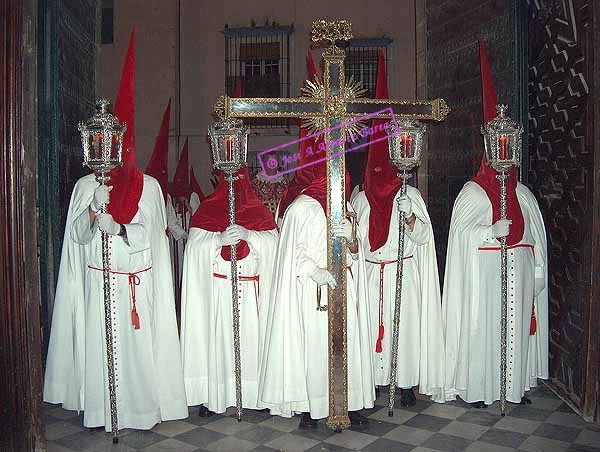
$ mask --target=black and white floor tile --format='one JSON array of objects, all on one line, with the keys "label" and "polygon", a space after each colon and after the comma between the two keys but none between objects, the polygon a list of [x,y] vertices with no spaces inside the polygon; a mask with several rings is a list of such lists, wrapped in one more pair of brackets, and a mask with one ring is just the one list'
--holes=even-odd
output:
[{"label": "black and white floor tile", "polygon": [[564,452],[600,452],[600,426],[587,423],[543,385],[530,394],[532,405],[509,405],[505,418],[500,417],[498,403],[484,409],[475,409],[460,401],[437,405],[420,396],[416,406],[406,409],[396,409],[393,417],[388,417],[386,402],[387,394],[383,391],[374,409],[367,411],[371,425],[362,429],[350,429],[338,434],[329,431],[323,422],[314,430],[298,430],[299,416],[291,419],[278,418],[262,412],[246,411],[242,422],[238,422],[230,413],[201,419],[197,414],[197,408],[190,407],[190,418],[179,421],[163,422],[150,431],[125,430],[120,432],[120,443],[113,446],[111,435],[101,430],[90,430],[82,427],[81,416],[52,405],[45,404],[47,452],[206,452],[334,452],[362,451],[367,452]]}]

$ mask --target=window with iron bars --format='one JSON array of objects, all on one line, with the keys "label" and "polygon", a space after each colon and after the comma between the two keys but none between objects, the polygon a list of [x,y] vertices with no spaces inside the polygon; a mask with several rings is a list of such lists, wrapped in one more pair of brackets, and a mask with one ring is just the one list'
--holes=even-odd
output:
[{"label": "window with iron bars", "polygon": [[[293,31],[293,26],[282,26],[274,24],[258,27],[230,28],[226,25],[223,31],[225,38],[225,79],[227,95],[233,97],[290,97],[290,65],[289,56],[290,52],[289,39],[290,35]],[[253,118],[243,121],[252,128],[277,128],[289,126],[289,120],[282,118]]]}]

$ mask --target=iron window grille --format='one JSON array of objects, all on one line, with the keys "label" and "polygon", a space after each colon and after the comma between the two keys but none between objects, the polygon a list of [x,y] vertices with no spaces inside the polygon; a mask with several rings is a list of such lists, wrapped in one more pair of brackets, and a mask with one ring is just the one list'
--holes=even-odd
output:
[{"label": "iron window grille", "polygon": [[[271,25],[236,28],[229,28],[226,24],[223,32],[225,39],[225,90],[228,96],[235,97],[237,88],[241,87],[241,97],[290,97],[290,44],[289,39],[294,30],[293,26],[282,26],[274,23]],[[244,121],[252,128],[272,128],[289,127],[290,121],[284,118],[250,118]]]}]

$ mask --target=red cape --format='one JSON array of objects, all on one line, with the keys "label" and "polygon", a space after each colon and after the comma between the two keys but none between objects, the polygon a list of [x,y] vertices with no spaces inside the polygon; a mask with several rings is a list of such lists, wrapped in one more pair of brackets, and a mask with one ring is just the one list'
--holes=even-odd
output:
[{"label": "red cape", "polygon": [[[277,228],[272,214],[263,204],[251,188],[249,173],[247,168],[243,168],[235,174],[239,177],[234,183],[236,206],[236,224],[240,225],[249,230],[258,231],[265,231]],[[201,203],[197,211],[192,217],[190,226],[213,232],[223,232],[229,225],[228,194],[228,184],[225,178],[225,174],[221,173],[215,191]],[[242,259],[249,254],[249,248],[246,241],[242,241],[236,246],[238,259]],[[226,260],[230,260],[230,246],[223,246],[221,252],[222,257]]]}]

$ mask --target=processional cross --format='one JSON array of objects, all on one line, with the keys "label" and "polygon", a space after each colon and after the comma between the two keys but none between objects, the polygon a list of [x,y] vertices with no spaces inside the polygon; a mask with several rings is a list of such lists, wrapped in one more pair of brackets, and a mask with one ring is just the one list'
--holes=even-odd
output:
[{"label": "processional cross", "polygon": [[337,289],[328,289],[329,371],[329,415],[327,423],[330,428],[337,431],[349,427],[347,383],[347,341],[346,314],[347,304],[346,281],[346,238],[332,236],[332,226],[339,223],[346,217],[344,135],[344,122],[367,115],[373,119],[391,119],[392,113],[397,118],[441,121],[445,119],[449,110],[443,99],[429,101],[389,99],[378,100],[358,97],[361,91],[356,83],[345,79],[344,72],[345,51],[336,45],[336,41],[352,39],[351,23],[347,21],[330,21],[319,20],[312,23],[311,39],[315,45],[326,41],[330,41],[323,54],[324,64],[323,80],[308,84],[312,89],[305,91],[309,96],[294,98],[239,98],[223,97],[216,107],[225,117],[240,118],[299,118],[310,121],[324,131],[327,155],[328,254],[328,269],[337,281]]}]

